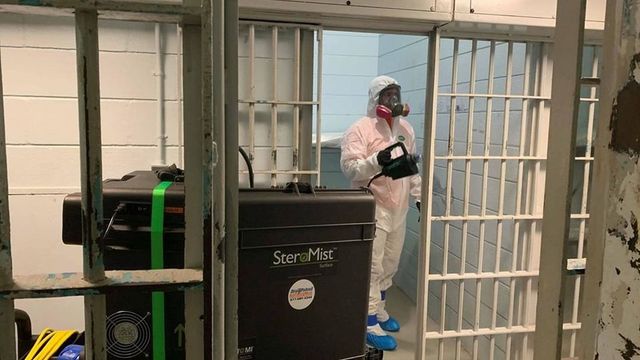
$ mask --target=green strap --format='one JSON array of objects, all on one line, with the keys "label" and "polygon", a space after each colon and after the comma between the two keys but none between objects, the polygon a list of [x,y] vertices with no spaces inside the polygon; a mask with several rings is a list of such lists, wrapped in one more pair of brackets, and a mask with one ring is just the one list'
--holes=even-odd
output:
[{"label": "green strap", "polygon": [[[151,224],[151,269],[160,269],[164,268],[164,248],[163,243],[164,221],[164,207],[165,193],[167,188],[173,184],[169,181],[164,181],[157,185],[153,190],[152,201]],[[153,360],[165,360],[166,356],[165,351],[165,320],[164,316],[165,300],[163,292],[152,292],[152,312]]]}]

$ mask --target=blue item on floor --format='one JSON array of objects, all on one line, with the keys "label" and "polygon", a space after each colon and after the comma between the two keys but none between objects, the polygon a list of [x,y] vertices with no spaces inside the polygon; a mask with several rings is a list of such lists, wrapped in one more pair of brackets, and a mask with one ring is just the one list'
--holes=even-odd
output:
[{"label": "blue item on floor", "polygon": [[367,345],[380,350],[395,350],[397,346],[397,343],[394,337],[389,335],[385,335],[379,336],[371,333],[367,333]]},{"label": "blue item on floor", "polygon": [[379,322],[379,323],[383,330],[390,332],[398,332],[400,329],[400,325],[396,319],[392,317],[389,317],[389,319],[383,322]]},{"label": "blue item on floor", "polygon": [[76,360],[80,359],[81,354],[84,348],[84,346],[78,345],[72,344],[74,345],[69,345],[62,350],[60,354],[57,358],[59,360]]}]

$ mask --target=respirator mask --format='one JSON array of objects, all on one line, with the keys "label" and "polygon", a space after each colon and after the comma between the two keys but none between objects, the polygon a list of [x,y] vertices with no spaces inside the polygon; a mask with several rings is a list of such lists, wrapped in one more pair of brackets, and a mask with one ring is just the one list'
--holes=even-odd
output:
[{"label": "respirator mask", "polygon": [[[410,111],[409,105],[401,103],[400,96],[400,90],[398,86],[393,86],[393,85],[386,88],[381,91],[379,97],[379,103],[376,107],[376,115],[382,118],[387,119],[402,115],[403,116],[407,116]],[[387,93],[392,92],[392,95]]]}]

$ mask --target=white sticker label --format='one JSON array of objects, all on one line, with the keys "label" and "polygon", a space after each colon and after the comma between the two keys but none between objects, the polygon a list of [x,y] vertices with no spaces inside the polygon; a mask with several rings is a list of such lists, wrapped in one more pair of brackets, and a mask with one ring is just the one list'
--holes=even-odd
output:
[{"label": "white sticker label", "polygon": [[297,310],[302,310],[308,307],[313,302],[315,295],[315,288],[312,282],[306,279],[302,279],[295,282],[291,287],[288,294],[288,300],[291,307]]}]

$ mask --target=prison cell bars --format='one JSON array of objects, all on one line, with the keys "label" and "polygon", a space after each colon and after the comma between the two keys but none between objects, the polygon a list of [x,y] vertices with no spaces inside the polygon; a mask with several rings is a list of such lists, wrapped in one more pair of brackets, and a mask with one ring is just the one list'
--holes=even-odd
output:
[{"label": "prison cell bars", "polygon": [[[496,41],[490,41],[488,90],[486,94],[475,93],[475,89],[471,83],[469,93],[456,93],[457,57],[459,39],[454,39],[454,46],[451,92],[436,94],[441,97],[450,97],[449,136],[446,156],[434,155],[431,160],[447,160],[447,185],[444,216],[430,216],[430,221],[444,222],[445,231],[443,242],[443,268],[441,274],[428,274],[426,281],[441,281],[440,323],[438,331],[426,331],[423,340],[438,340],[438,359],[444,358],[444,339],[452,338],[456,339],[455,358],[461,359],[461,338],[473,337],[472,359],[479,359],[479,337],[488,336],[491,344],[489,358],[495,358],[495,335],[507,335],[507,348],[511,354],[514,334],[531,334],[535,327],[522,325],[519,321],[526,317],[519,315],[514,325],[515,299],[518,298],[518,314],[522,313],[523,301],[532,302],[532,290],[516,293],[514,285],[509,291],[509,306],[506,326],[497,326],[496,317],[499,279],[505,279],[514,284],[519,277],[525,280],[531,289],[531,279],[537,277],[538,271],[534,269],[532,255],[536,252],[522,253],[519,268],[517,264],[517,248],[526,246],[519,244],[519,231],[522,221],[534,224],[542,219],[541,211],[521,212],[522,200],[516,200],[516,210],[514,214],[504,214],[504,198],[507,160],[518,161],[517,195],[521,196],[524,180],[525,163],[534,163],[536,168],[546,157],[536,152],[525,153],[525,124],[521,125],[519,154],[515,157],[507,154],[507,137],[509,125],[510,103],[511,99],[521,99],[523,106],[521,118],[528,118],[527,107],[546,102],[550,97],[534,89],[533,95],[529,86],[533,45],[527,44],[525,52],[525,84],[523,94],[511,94],[513,43],[508,42],[507,65],[507,81],[505,94],[494,94]],[[472,131],[473,115],[470,110],[475,108],[475,98],[485,98],[487,102],[484,153],[480,156],[471,155],[470,150],[472,138],[467,137],[466,156],[453,155],[452,146],[455,142],[455,101],[457,97],[469,97],[468,132]],[[469,191],[468,180],[471,174],[470,164],[471,160],[481,160],[483,165],[482,188],[486,190],[488,184],[489,160],[500,160],[499,208],[496,215],[487,214],[487,192],[482,193],[480,215],[469,215]],[[461,248],[466,251],[469,221],[479,222],[479,232],[478,267],[475,273],[465,273],[466,254],[461,254],[461,268],[459,273],[449,273],[448,264],[449,231],[450,223],[461,222],[463,230]],[[452,164],[455,160],[465,160],[465,180],[463,200],[463,215],[450,215]],[[492,155],[490,151],[493,105],[493,98],[505,99],[505,108],[500,155]],[[514,221],[514,254],[509,271],[500,271],[500,257],[503,221]],[[454,330],[446,330],[446,281],[456,281],[460,284],[457,323]],[[463,329],[462,323],[464,280],[476,280],[475,316],[472,329]],[[487,221],[496,221],[498,225],[496,251],[494,255],[495,265],[492,272],[485,272],[482,268],[486,238],[486,225]],[[491,323],[490,328],[481,328],[480,321],[483,279],[491,279],[493,284]],[[477,81],[475,72],[477,41],[472,39],[472,51],[471,76]],[[529,143],[533,143],[540,123],[545,121],[537,121],[532,124]],[[527,192],[539,191],[537,184],[527,185]],[[538,75],[542,68],[537,67],[532,70]],[[430,204],[432,194],[428,193]],[[428,292],[428,284],[423,289]],[[426,300],[428,293],[422,295]],[[431,56],[430,60],[439,61]]]},{"label": "prison cell bars", "polygon": [[573,169],[575,158],[576,131],[580,98],[580,85],[586,5],[586,1],[582,1],[558,2],[557,19],[554,42],[555,47],[553,69],[552,95],[554,99],[551,115],[548,150],[551,161],[547,163],[547,170],[544,214],[540,263],[539,296],[536,308],[536,337],[540,339],[534,343],[534,360],[560,358],[562,350],[563,320],[563,301],[566,285],[566,263],[571,212],[570,204]]},{"label": "prison cell bars", "polygon": [[[596,104],[598,100],[597,95],[597,82],[586,85],[589,86],[589,99],[580,98],[582,103],[586,103],[588,107],[587,124],[586,147],[584,156],[576,156],[575,161],[584,163],[582,184],[580,209],[579,213],[571,215],[571,218],[579,221],[578,244],[576,259],[583,260],[584,252],[584,244],[586,232],[586,223],[589,218],[588,201],[590,189],[590,185],[591,165],[594,160],[592,152],[593,137],[595,121]],[[574,279],[573,290],[573,295],[571,311],[571,321],[567,325],[571,325],[570,335],[569,352],[568,356],[572,358],[576,356],[576,343],[577,333],[581,326],[579,318],[579,308],[582,285],[582,279],[584,275],[576,275]],[[592,46],[593,52],[591,60],[591,67],[589,71],[591,79],[596,79],[600,76],[598,72],[599,66],[598,47]]]},{"label": "prison cell bars", "polygon": [[423,137],[423,144],[422,154],[424,161],[421,188],[421,200],[428,205],[420,208],[420,218],[424,219],[420,226],[420,234],[417,282],[417,325],[415,360],[424,360],[426,356],[426,343],[425,334],[427,330],[428,317],[429,279],[432,221],[432,194],[433,190],[434,158],[437,111],[437,91],[439,71],[440,41],[440,28],[434,28],[429,35],[428,46],[425,106]]},{"label": "prison cell bars", "polygon": [[[453,155],[454,149],[454,138],[451,134],[455,134],[456,106],[456,97],[451,95],[450,102],[449,131],[450,136],[447,149],[449,156]],[[451,216],[452,178],[453,165],[452,161],[447,161],[447,173],[445,203],[445,216]],[[450,223],[445,221],[443,245],[443,254],[442,275],[445,276],[448,274],[448,263],[449,241]],[[447,281],[440,282],[441,288],[440,321],[440,333],[443,334],[446,328],[445,324],[447,289]],[[455,93],[457,82],[457,71],[456,71],[458,60],[458,48],[459,44],[457,38],[454,42],[453,57],[452,61],[454,70],[451,75],[451,87],[452,93]],[[440,359],[444,357],[444,342],[440,340],[438,346],[438,351]]]},{"label": "prison cell bars", "polygon": [[[467,139],[472,139],[467,142],[466,151],[466,156],[471,156],[473,152],[473,132],[475,105],[475,98],[471,97],[469,100],[469,104],[467,120]],[[463,217],[469,216],[469,203],[471,176],[471,159],[465,159],[464,193],[463,202]],[[468,236],[468,221],[462,221],[461,263],[459,275],[464,275],[466,271],[466,255]],[[469,89],[470,93],[475,93],[477,69],[476,70],[477,41],[473,39],[472,44],[470,79]],[[459,292],[458,300],[459,304],[464,304],[465,287],[465,283],[462,279],[459,283]],[[460,358],[462,351],[462,338],[456,338],[456,344],[455,357]],[[461,332],[463,328],[464,318],[462,310],[458,315],[457,331]]]},{"label": "prison cell bars", "polygon": [[[269,175],[271,187],[278,186],[278,175],[292,175],[292,181],[297,182],[300,175],[314,175],[316,179],[316,186],[320,186],[321,156],[321,113],[322,71],[322,28],[315,26],[305,26],[289,24],[262,24],[258,22],[244,23],[248,26],[249,84],[248,99],[240,99],[239,104],[248,104],[249,110],[248,118],[249,140],[249,157],[252,163],[255,159],[256,149],[255,128],[256,104],[269,104],[271,109],[270,140],[270,170],[253,170],[256,175]],[[273,96],[269,99],[257,99],[255,91],[256,87],[255,68],[256,61],[255,46],[255,33],[258,26],[271,28],[271,68],[273,80],[271,91]],[[306,100],[301,98],[302,48],[301,30],[311,30],[317,33],[317,58],[316,99]],[[293,99],[281,99],[278,93],[278,66],[279,62],[278,45],[279,33],[281,28],[293,31],[294,42],[293,63]],[[300,119],[301,107],[312,106],[316,111],[316,164],[314,169],[300,169],[301,142],[300,135],[301,121],[311,121],[311,119]],[[278,163],[278,107],[283,105],[293,106],[292,141],[292,156],[289,170],[280,169]],[[247,174],[247,170],[239,173]]]},{"label": "prison cell bars", "polygon": [[[83,295],[85,299],[86,354],[88,359],[106,359],[105,310],[104,294],[125,290],[156,291],[183,290],[201,286],[203,282],[202,261],[202,243],[205,243],[205,253],[211,253],[211,231],[205,227],[211,224],[211,198],[201,195],[202,189],[186,183],[186,211],[200,203],[201,223],[192,222],[187,224],[185,263],[192,265],[194,269],[169,269],[149,271],[104,271],[101,231],[102,227],[102,182],[100,130],[98,43],[98,11],[113,19],[133,19],[166,22],[186,20],[196,30],[186,43],[192,46],[190,56],[186,56],[185,96],[200,98],[201,107],[185,111],[184,121],[203,126],[199,135],[186,144],[185,153],[187,159],[199,159],[197,165],[186,170],[200,174],[204,187],[211,187],[211,174],[206,170],[212,168],[211,143],[202,144],[211,138],[211,119],[210,106],[211,98],[221,96],[220,92],[212,95],[209,66],[212,54],[208,51],[200,52],[200,48],[212,49],[211,4],[207,1],[195,6],[173,5],[160,3],[119,1],[103,1],[90,4],[74,0],[45,0],[36,4],[13,0],[2,0],[6,10],[15,11],[28,12],[42,6],[64,13],[67,9],[75,9],[80,132],[84,273],[77,273],[12,276],[10,245],[6,155],[6,142],[4,138],[4,110],[2,106],[2,90],[0,85],[0,187],[4,187],[0,207],[0,331],[3,335],[0,341],[0,359],[15,359],[15,345],[13,317],[13,300],[20,298],[39,298]],[[191,335],[198,334],[199,322],[198,309],[186,306],[186,325]],[[194,359],[213,356],[194,347],[197,341],[187,341],[186,358]],[[209,340],[220,344],[223,334],[212,334],[208,329]],[[199,233],[200,237],[188,236]],[[205,283],[210,283],[210,279],[204,279]],[[223,291],[221,287],[213,291]],[[192,302],[187,295],[187,303]],[[201,69],[200,60],[204,65]]]},{"label": "prison cell bars", "polygon": [[[528,117],[528,109],[529,103],[528,99],[523,99],[521,105],[519,148],[518,155],[521,158],[518,161],[518,170],[516,184],[516,195],[515,216],[521,215],[522,211],[522,198],[524,175],[524,167],[525,163],[523,159],[525,152],[526,133]],[[518,256],[521,245],[524,250],[524,244],[520,244],[520,221],[515,221],[513,227],[513,247],[512,251],[513,255],[510,269],[512,273],[518,272]],[[510,288],[507,321],[507,329],[511,329],[514,325],[516,289],[516,278],[511,278],[510,283]],[[530,69],[531,65],[532,44],[526,43],[524,69]],[[507,360],[510,360],[512,355],[513,335],[507,334],[505,351]],[[530,72],[525,70],[523,82],[523,94],[530,94]],[[516,348],[513,352],[516,359],[520,359],[521,354],[523,353],[522,349]],[[519,296],[518,306],[521,306],[521,296]],[[517,294],[522,296],[522,290]],[[519,318],[515,324],[520,324]]]}]

